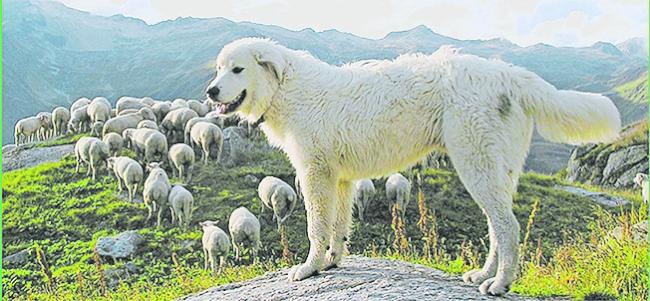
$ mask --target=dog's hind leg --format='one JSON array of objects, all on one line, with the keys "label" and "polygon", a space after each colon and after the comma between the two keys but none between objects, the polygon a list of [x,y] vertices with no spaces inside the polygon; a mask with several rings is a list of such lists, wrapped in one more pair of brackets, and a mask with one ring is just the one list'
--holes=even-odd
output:
[{"label": "dog's hind leg", "polygon": [[504,143],[503,133],[508,134],[509,127],[500,130],[499,125],[487,117],[484,112],[463,112],[455,111],[454,114],[446,114],[443,134],[446,148],[462,182],[472,197],[483,210],[488,220],[490,240],[490,250],[484,266],[478,270],[471,271],[464,275],[464,280],[476,283],[482,282],[479,289],[483,294],[500,295],[506,293],[514,279],[518,255],[519,225],[512,211],[512,196],[515,190],[515,178],[519,173],[518,169],[513,171],[512,162],[524,162],[511,156],[525,156],[525,151],[519,151],[509,154],[506,148],[511,147],[517,148],[523,146]]},{"label": "dog's hind leg", "polygon": [[352,217],[353,192],[351,182],[347,181],[340,181],[337,186],[336,215],[336,219],[334,224],[332,236],[331,236],[329,249],[327,253],[324,269],[328,269],[336,267],[341,260],[345,251],[346,243],[350,234],[350,228]]},{"label": "dog's hind leg", "polygon": [[300,180],[301,186],[304,182],[305,204],[307,215],[307,227],[310,244],[310,248],[308,256],[304,263],[293,267],[289,273],[289,281],[298,281],[309,277],[318,273],[323,266],[327,249],[330,243],[334,221],[336,218],[336,181],[330,169],[324,166],[312,166],[306,170],[304,177]]}]

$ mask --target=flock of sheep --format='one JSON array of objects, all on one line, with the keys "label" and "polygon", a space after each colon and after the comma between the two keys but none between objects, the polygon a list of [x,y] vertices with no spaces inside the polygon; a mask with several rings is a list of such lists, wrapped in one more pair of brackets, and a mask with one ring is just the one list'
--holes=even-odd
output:
[{"label": "flock of sheep", "polygon": [[[214,111],[214,105],[208,100],[203,101],[178,99],[171,101],[157,101],[150,98],[120,97],[114,109],[105,97],[97,97],[93,99],[81,98],[74,102],[69,109],[58,107],[51,112],[44,112],[18,121],[15,128],[15,141],[17,145],[39,139],[43,140],[69,133],[91,133],[78,140],[74,148],[76,159],[76,173],[86,164],[88,175],[96,180],[100,167],[105,164],[118,181],[118,190],[121,194],[126,188],[129,201],[133,201],[139,186],[143,181],[142,194],[144,203],[148,210],[147,221],[156,213],[156,225],[161,226],[163,210],[170,208],[171,222],[185,228],[191,223],[194,200],[192,193],[183,186],[191,182],[193,167],[198,157],[205,165],[211,160],[219,161],[223,144],[223,129],[227,117]],[[204,221],[199,223],[204,232],[202,240],[205,259],[205,268],[216,272],[221,269],[232,247],[238,262],[244,249],[250,250],[251,258],[256,258],[260,245],[260,221],[246,207],[239,207],[231,213],[228,226],[229,234],[218,227],[216,221]],[[293,211],[300,197],[290,185],[278,178],[267,175],[258,185],[258,195],[262,203],[262,214],[267,209],[271,210],[279,230]],[[392,206],[396,203],[405,209],[409,202],[411,185],[408,179],[398,173],[389,177],[386,183],[386,195]],[[364,212],[376,192],[372,180],[357,181],[355,188],[355,206],[359,220],[364,220]],[[171,185],[167,171],[163,168],[167,164],[174,177],[181,179],[184,185]],[[118,155],[124,147],[135,151],[136,159]],[[249,136],[252,130],[248,124],[240,123]],[[299,193],[299,183],[295,183]]]}]

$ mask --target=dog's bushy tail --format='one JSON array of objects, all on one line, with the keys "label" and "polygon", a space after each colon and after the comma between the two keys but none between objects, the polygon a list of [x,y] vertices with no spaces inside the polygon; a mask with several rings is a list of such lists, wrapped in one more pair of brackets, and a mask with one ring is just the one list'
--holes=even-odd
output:
[{"label": "dog's bushy tail", "polygon": [[525,109],[533,116],[538,132],[546,139],[551,141],[576,145],[590,143],[611,142],[617,138],[621,129],[621,121],[619,111],[610,99],[602,95],[598,94],[564,90],[558,90],[540,78],[536,78],[531,85],[526,85],[526,92],[523,101]]}]

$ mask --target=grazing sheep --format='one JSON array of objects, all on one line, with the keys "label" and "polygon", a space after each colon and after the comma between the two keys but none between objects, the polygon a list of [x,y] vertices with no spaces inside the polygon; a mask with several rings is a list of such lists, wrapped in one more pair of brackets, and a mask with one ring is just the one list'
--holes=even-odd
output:
[{"label": "grazing sheep", "polygon": [[128,128],[132,128],[135,129],[140,122],[144,120],[151,120],[155,121],[155,116],[150,108],[141,108],[138,112],[112,118],[107,121],[104,125],[103,131],[103,135],[106,135],[108,133],[113,132],[121,135],[124,130]]},{"label": "grazing sheep", "polygon": [[71,111],[71,117],[68,123],[68,130],[77,133],[85,132],[89,130],[90,124],[90,118],[87,112],[88,105],[84,105],[77,108]]},{"label": "grazing sheep", "polygon": [[198,116],[202,117],[206,115],[210,110],[210,108],[206,103],[191,99],[193,100],[187,100],[187,106],[198,114]]},{"label": "grazing sheep", "polygon": [[37,117],[28,117],[18,121],[15,126],[14,135],[14,139],[17,147],[21,142],[25,142],[25,143],[34,141],[41,127],[41,120]]},{"label": "grazing sheep", "polygon": [[173,101],[172,102],[172,106],[178,108],[189,108],[188,104],[186,100],[181,98],[178,98]]},{"label": "grazing sheep", "polygon": [[123,185],[127,187],[128,193],[129,201],[133,201],[138,185],[143,181],[143,172],[142,168],[138,162],[126,156],[121,156],[119,157],[111,157],[107,159],[108,168],[113,170],[114,174],[118,180],[118,187],[120,194],[123,190]]},{"label": "grazing sheep", "polygon": [[103,128],[104,126],[104,122],[100,121],[99,121],[92,123],[90,134],[93,136],[101,138],[102,136]]},{"label": "grazing sheep", "polygon": [[87,98],[83,97],[81,97],[72,104],[70,108],[70,112],[72,112],[79,108],[90,104],[91,102],[91,100]]},{"label": "grazing sheep", "polygon": [[123,146],[124,142],[123,138],[119,135],[115,133],[109,133],[103,137],[102,141],[107,144],[109,148],[109,152],[114,156],[120,151]]},{"label": "grazing sheep", "polygon": [[124,110],[129,109],[134,109],[138,110],[144,107],[148,107],[148,106],[140,101],[140,99],[134,97],[125,96],[121,97],[120,97],[116,103],[116,111],[118,115]]},{"label": "grazing sheep", "polygon": [[156,103],[152,106],[152,110],[154,113],[158,121],[162,121],[165,117],[172,109],[172,102],[162,101]]},{"label": "grazing sheep", "polygon": [[404,218],[405,212],[410,199],[411,184],[404,176],[399,173],[397,173],[390,176],[387,180],[385,185],[386,191],[386,196],[389,202],[391,211],[395,204],[398,204],[400,212],[401,217]]},{"label": "grazing sheep", "polygon": [[87,109],[87,113],[90,119],[91,123],[94,123],[100,121],[105,122],[110,118],[111,110],[111,106],[105,98],[101,97],[97,97],[88,105]]},{"label": "grazing sheep", "polygon": [[40,138],[41,140],[45,140],[51,138],[53,134],[53,120],[52,113],[50,112],[39,112],[36,117],[38,117],[41,123],[40,133]]},{"label": "grazing sheep", "polygon": [[191,145],[191,139],[190,135],[192,127],[197,123],[200,122],[206,122],[214,124],[222,128],[223,124],[223,116],[219,116],[215,115],[207,116],[207,115],[204,117],[195,117],[187,121],[184,131],[184,143],[189,145],[190,143]]},{"label": "grazing sheep", "polygon": [[74,149],[77,163],[76,166],[76,172],[79,173],[81,164],[85,162],[88,166],[87,176],[92,172],[92,180],[96,180],[97,171],[101,162],[105,162],[110,155],[109,146],[102,141],[94,137],[83,137],[77,141]]},{"label": "grazing sheep", "polygon": [[183,227],[187,227],[191,221],[192,211],[194,200],[192,194],[182,186],[178,185],[174,185],[168,195],[168,200],[172,217],[172,224],[178,219],[179,226]]},{"label": "grazing sheep", "polygon": [[145,128],[150,129],[159,130],[159,128],[155,121],[149,120],[144,120],[139,123],[138,124],[136,128],[138,129]]},{"label": "grazing sheep", "polygon": [[163,134],[156,130],[144,128],[131,131],[130,130],[123,134],[123,138],[129,142],[141,161],[144,163],[157,161],[158,162],[162,162],[166,159],[168,151],[168,146],[167,139]]},{"label": "grazing sheep", "polygon": [[272,176],[267,176],[262,180],[258,186],[258,195],[262,203],[262,214],[266,208],[273,210],[273,220],[277,221],[278,231],[281,226],[291,214],[294,209],[298,199],[296,194],[290,185],[280,179]]},{"label": "grazing sheep", "polygon": [[212,123],[204,122],[198,122],[191,128],[190,137],[191,146],[194,150],[195,145],[199,145],[202,150],[202,157],[205,165],[208,163],[209,158],[215,158],[217,163],[220,159],[223,143],[223,135],[220,128]]},{"label": "grazing sheep", "polygon": [[368,206],[376,191],[374,185],[372,181],[368,179],[364,179],[356,182],[355,187],[354,204],[357,210],[357,213],[359,220],[364,221],[364,214],[365,210]]},{"label": "grazing sheep", "polygon": [[187,122],[194,117],[198,117],[198,114],[192,110],[188,108],[181,108],[174,110],[170,111],[165,117],[160,124],[160,128],[161,132],[167,136],[171,143],[181,142],[181,138]]},{"label": "grazing sheep", "polygon": [[126,109],[124,110],[123,110],[118,113],[117,112],[117,116],[121,116],[134,113],[138,112],[141,109]]},{"label": "grazing sheep", "polygon": [[[220,273],[225,264],[225,260],[229,254],[231,246],[230,239],[224,231],[217,226],[218,221],[205,221],[198,224],[203,228],[202,244],[204,255],[204,269],[208,271],[208,265],[209,263],[213,274]],[[217,257],[219,257],[219,266],[217,272]]]},{"label": "grazing sheep", "polygon": [[235,258],[238,262],[243,248],[248,248],[251,252],[253,258],[257,258],[257,252],[261,244],[260,239],[260,225],[259,221],[249,210],[244,207],[239,207],[231,213],[229,220],[229,230],[231,237],[233,247],[235,251]]},{"label": "grazing sheep", "polygon": [[156,226],[161,226],[162,213],[163,209],[168,203],[168,197],[171,187],[168,177],[165,171],[161,168],[159,163],[154,162],[148,164],[146,168],[148,172],[150,172],[144,184],[143,193],[143,199],[148,211],[147,222],[151,217],[153,211],[156,211],[156,207],[158,207],[157,220]]},{"label": "grazing sheep", "polygon": [[170,164],[174,178],[176,175],[176,170],[178,170],[178,177],[182,179],[187,183],[191,181],[193,166],[195,159],[195,155],[193,149],[189,146],[183,143],[174,144],[169,150],[168,155]]},{"label": "grazing sheep", "polygon": [[53,125],[54,131],[54,135],[62,135],[66,133],[67,125],[70,119],[70,111],[63,107],[58,107],[53,110],[52,115]]},{"label": "grazing sheep", "polygon": [[648,202],[649,192],[648,175],[643,173],[637,173],[633,182],[637,185],[642,188],[642,197],[644,202],[646,203]]},{"label": "grazing sheep", "polygon": [[208,113],[203,117],[213,119],[211,118],[216,118],[216,121],[212,123],[214,123],[220,127],[222,129],[224,129],[225,122],[228,117],[229,116],[227,116],[215,111],[212,111]]},{"label": "grazing sheep", "polygon": [[157,102],[150,97],[144,97],[140,99],[140,102],[150,107],[157,103]]}]

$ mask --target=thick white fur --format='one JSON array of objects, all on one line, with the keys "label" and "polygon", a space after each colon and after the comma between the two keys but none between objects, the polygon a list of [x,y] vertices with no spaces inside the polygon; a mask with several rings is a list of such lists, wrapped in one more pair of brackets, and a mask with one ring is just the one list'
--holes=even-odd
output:
[{"label": "thick white fur", "polygon": [[[232,103],[246,90],[244,101],[235,110],[238,115],[253,123],[264,117],[261,127],[271,143],[285,151],[297,172],[307,211],[310,251],[305,263],[295,267],[289,275],[291,280],[300,280],[340,263],[351,224],[352,182],[358,179],[382,176],[404,169],[420,160],[435,148],[446,149],[464,185],[488,217],[490,250],[483,268],[464,275],[466,281],[480,284],[481,293],[504,294],[514,279],[517,257],[519,226],[512,212],[512,198],[529,146],[535,122],[542,135],[552,140],[575,144],[613,140],[621,128],[619,113],[611,102],[603,96],[572,91],[559,91],[536,75],[521,68],[498,61],[460,54],[450,47],[444,47],[430,55],[415,54],[403,55],[391,61],[364,61],[338,67],[329,65],[304,52],[292,50],[265,39],[245,38],[226,45],[217,57],[217,75],[208,88],[219,87],[219,93],[212,100],[222,104]],[[237,73],[235,67],[244,69]]]}]

